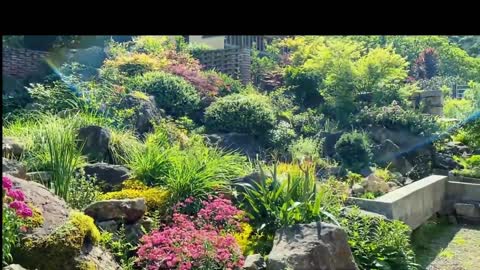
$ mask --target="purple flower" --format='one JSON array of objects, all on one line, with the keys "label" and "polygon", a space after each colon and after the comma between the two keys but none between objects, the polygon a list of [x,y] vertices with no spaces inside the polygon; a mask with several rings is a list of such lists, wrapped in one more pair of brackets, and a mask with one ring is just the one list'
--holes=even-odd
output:
[{"label": "purple flower", "polygon": [[16,210],[16,214],[19,216],[24,217],[32,216],[32,211],[24,202],[20,201],[14,201],[9,204],[9,207]]},{"label": "purple flower", "polygon": [[20,201],[24,201],[25,199],[24,193],[20,190],[16,189],[10,189],[9,191],[8,189],[7,195],[15,200]]},{"label": "purple flower", "polygon": [[11,181],[9,177],[5,176],[3,176],[2,179],[2,187],[7,190],[10,190],[12,187],[13,186]]}]

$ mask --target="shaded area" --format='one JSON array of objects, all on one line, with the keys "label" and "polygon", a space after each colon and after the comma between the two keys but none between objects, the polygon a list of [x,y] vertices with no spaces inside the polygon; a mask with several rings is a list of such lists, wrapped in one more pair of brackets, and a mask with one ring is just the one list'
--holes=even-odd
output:
[{"label": "shaded area", "polygon": [[444,219],[434,219],[429,221],[413,232],[412,237],[412,243],[416,256],[417,263],[421,265],[422,269],[433,270],[445,270],[449,269],[454,270],[471,270],[478,269],[478,263],[480,255],[480,225],[452,224]]}]

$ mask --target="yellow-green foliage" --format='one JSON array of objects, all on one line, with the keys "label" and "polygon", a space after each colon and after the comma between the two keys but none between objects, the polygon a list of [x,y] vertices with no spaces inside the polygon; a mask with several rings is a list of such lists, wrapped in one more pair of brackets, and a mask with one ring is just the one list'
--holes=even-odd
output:
[{"label": "yellow-green foliage", "polygon": [[361,175],[356,173],[350,172],[348,172],[346,181],[349,185],[350,187],[354,185],[355,184],[362,182],[362,180],[365,178]]},{"label": "yellow-green foliage", "polygon": [[97,270],[97,266],[94,262],[90,261],[84,261],[80,262],[78,269],[81,270]]},{"label": "yellow-green foliage", "polygon": [[143,92],[139,91],[133,91],[131,94],[133,97],[147,101],[149,100],[149,98],[147,94]]},{"label": "yellow-green foliage", "polygon": [[376,168],[374,172],[374,175],[380,178],[386,182],[393,180],[393,174],[387,169],[389,168],[383,168],[385,169],[380,168]]},{"label": "yellow-green foliage", "polygon": [[251,242],[249,239],[253,231],[253,227],[250,224],[246,223],[241,223],[241,232],[235,233],[234,236],[237,242],[243,253],[243,254],[247,255],[252,251],[250,247],[251,246]]},{"label": "yellow-green foliage", "polygon": [[347,183],[339,181],[333,177],[331,177],[326,181],[322,182],[317,185],[317,189],[322,199],[321,205],[329,212],[333,214],[337,214],[335,212],[341,209],[341,207],[345,202],[348,198],[349,194],[349,187]]},{"label": "yellow-green foliage", "polygon": [[44,220],[42,213],[40,210],[30,203],[28,204],[31,210],[33,215],[25,220],[25,224],[27,227],[32,229],[40,226],[43,224]]},{"label": "yellow-green foliage", "polygon": [[166,190],[156,187],[147,187],[141,182],[137,180],[129,180],[124,182],[123,189],[119,191],[111,192],[100,195],[99,200],[121,199],[125,199],[144,198],[146,202],[147,206],[150,211],[157,210],[163,210],[166,205],[166,201],[168,200],[168,193]]},{"label": "yellow-green foliage", "polygon": [[21,246],[15,254],[15,260],[22,261],[22,265],[28,268],[41,270],[62,269],[72,269],[72,265],[76,265],[78,269],[93,269],[91,268],[78,268],[81,266],[74,260],[81,252],[82,248],[87,245],[94,245],[98,244],[101,238],[100,233],[92,218],[78,211],[72,211],[68,221],[49,235],[41,238],[33,239],[29,238],[24,240]]},{"label": "yellow-green foliage", "polygon": [[113,59],[109,59],[105,61],[105,65],[107,68],[110,67],[117,68],[121,72],[127,75],[131,76],[146,73],[144,72],[159,70],[167,64],[167,59],[163,57],[159,57],[142,53],[133,53],[129,54],[120,55]]}]

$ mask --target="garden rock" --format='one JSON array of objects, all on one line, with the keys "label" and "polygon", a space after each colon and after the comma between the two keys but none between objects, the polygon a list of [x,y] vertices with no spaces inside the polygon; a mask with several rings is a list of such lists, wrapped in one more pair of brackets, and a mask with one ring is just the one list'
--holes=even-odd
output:
[{"label": "garden rock", "polygon": [[3,267],[3,270],[27,270],[21,266],[22,265],[16,264],[13,264]]},{"label": "garden rock", "polygon": [[112,191],[114,189],[121,186],[122,183],[130,177],[130,171],[126,167],[119,165],[115,165],[104,163],[96,163],[92,164],[88,164],[83,168],[87,176],[94,176],[98,181],[102,182],[101,185],[103,191],[106,192]]},{"label": "garden rock", "polygon": [[24,149],[23,145],[18,142],[13,138],[8,137],[4,137],[3,139],[2,137],[2,155],[3,157],[12,158],[18,158],[23,154],[24,150]]},{"label": "garden rock", "polygon": [[414,182],[413,180],[407,177],[404,183],[404,185],[408,185]]},{"label": "garden rock", "polygon": [[48,171],[39,171],[35,172],[30,172],[26,174],[26,180],[33,181],[41,183],[43,183],[51,181],[53,176],[52,177],[52,172]]},{"label": "garden rock", "polygon": [[[80,255],[76,260],[78,263],[82,263],[84,265],[90,265],[91,269],[106,270],[120,270],[122,269],[115,260],[111,253],[97,246],[92,246],[88,253]],[[85,269],[90,269],[89,267]],[[79,268],[74,268],[77,269]]]},{"label": "garden rock", "polygon": [[363,181],[361,185],[363,186],[366,192],[379,193],[386,194],[389,190],[389,185],[382,179],[376,176],[373,173],[368,176],[366,180]]},{"label": "garden rock", "polygon": [[123,220],[128,223],[133,223],[139,220],[145,213],[147,209],[144,198],[139,198],[137,199],[111,200],[98,201],[93,203],[86,207],[84,211],[87,215],[91,216],[96,222],[111,220]]},{"label": "garden rock", "polygon": [[405,175],[409,173],[413,170],[413,166],[411,164],[405,157],[401,156],[400,156],[393,159],[392,164],[392,169],[394,169],[400,173],[404,175]]},{"label": "garden rock", "polygon": [[327,223],[314,222],[309,224],[300,224],[281,229],[276,232],[274,242],[273,248],[268,256],[267,269],[272,270],[292,269],[295,270],[323,270],[338,269],[351,270],[358,269],[355,263],[349,246],[347,240],[347,235],[341,228]]},{"label": "garden rock", "polygon": [[63,200],[52,193],[44,186],[38,183],[32,181],[28,181],[15,177],[9,176],[11,179],[14,186],[20,189],[24,192],[26,201],[32,203],[42,214],[44,221],[42,225],[36,228],[34,228],[31,235],[35,238],[44,236],[49,234],[58,227],[67,221],[69,212],[67,204]]},{"label": "garden rock", "polygon": [[400,150],[400,147],[394,143],[394,142],[389,139],[387,139],[375,148],[377,149],[374,151],[375,155],[375,160],[379,163],[387,163],[394,159]]},{"label": "garden rock", "polygon": [[257,270],[266,269],[266,264],[263,258],[264,257],[259,254],[252,254],[254,255],[249,255],[245,258],[245,262],[243,268],[245,270]]},{"label": "garden rock", "polygon": [[107,220],[109,221],[96,222],[97,227],[105,231],[112,233],[116,232],[118,230],[120,222],[116,220]]},{"label": "garden rock", "polygon": [[363,186],[359,184],[354,184],[352,187],[352,191],[353,195],[358,196],[356,197],[360,196],[364,194],[365,190]]},{"label": "garden rock", "polygon": [[233,133],[215,134],[209,134],[205,135],[206,141],[209,144],[218,146],[227,150],[239,151],[241,153],[246,155],[251,159],[255,159],[257,155],[261,154],[263,150],[260,144],[254,136],[247,134],[239,133],[231,132]]},{"label": "garden rock", "polygon": [[26,178],[26,169],[22,162],[15,160],[4,158],[2,156],[2,172],[5,173],[10,174],[10,175],[24,179]]},{"label": "garden rock", "polygon": [[83,143],[82,154],[86,155],[90,161],[96,161],[100,162],[109,160],[109,145],[111,137],[110,131],[106,129],[99,126],[88,126],[79,129],[77,137],[81,146]]},{"label": "garden rock", "polygon": [[119,104],[119,109],[134,109],[134,114],[126,120],[130,125],[134,126],[136,131],[140,134],[144,134],[153,130],[153,123],[160,121],[161,117],[161,112],[157,109],[154,97],[149,95],[146,99],[134,96],[130,94]]}]

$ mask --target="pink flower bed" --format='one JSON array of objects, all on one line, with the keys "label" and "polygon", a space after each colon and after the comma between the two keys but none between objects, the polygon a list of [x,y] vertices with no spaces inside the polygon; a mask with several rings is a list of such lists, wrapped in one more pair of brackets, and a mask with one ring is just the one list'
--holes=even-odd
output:
[{"label": "pink flower bed", "polygon": [[179,269],[183,270],[196,269],[209,269],[214,270],[226,269],[233,270],[242,268],[244,261],[241,251],[235,239],[230,233],[240,230],[239,222],[244,212],[238,210],[228,199],[213,197],[206,201],[200,202],[202,207],[197,214],[189,215],[180,212],[196,203],[192,197],[178,204],[175,208],[171,224],[161,229],[144,236],[141,240],[141,245],[138,251],[138,264],[149,270],[164,269]]}]

